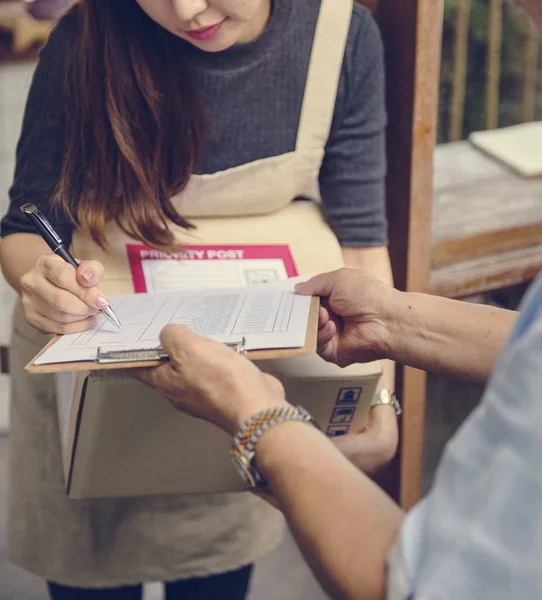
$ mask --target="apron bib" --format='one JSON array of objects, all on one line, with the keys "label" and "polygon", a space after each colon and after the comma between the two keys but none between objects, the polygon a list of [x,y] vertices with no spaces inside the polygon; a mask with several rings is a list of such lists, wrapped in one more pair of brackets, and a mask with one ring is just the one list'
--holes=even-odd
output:
[{"label": "apron bib", "polygon": [[[250,494],[155,497],[83,501],[69,501],[65,492],[54,384],[52,376],[29,376],[23,367],[49,339],[27,325],[19,305],[15,310],[11,360],[13,374],[8,536],[8,548],[11,561],[43,578],[67,585],[82,587],[118,586],[156,580],[176,580],[227,572],[251,563],[275,548],[283,537],[283,519],[277,512]],[[316,30],[295,152],[251,163],[211,175],[193,175],[184,191],[173,200],[180,213],[197,226],[195,231],[174,230],[177,243],[280,243],[289,244],[300,274],[341,268],[342,256],[338,242],[324,220],[317,202],[293,202],[295,198],[306,196],[317,180],[333,117],[338,86],[353,7],[353,0],[323,0]],[[85,231],[74,231],[72,251],[78,259],[97,259],[105,265],[104,293],[124,293],[133,290],[125,246],[132,241],[111,223],[106,233],[110,246],[107,253],[95,245]]]}]

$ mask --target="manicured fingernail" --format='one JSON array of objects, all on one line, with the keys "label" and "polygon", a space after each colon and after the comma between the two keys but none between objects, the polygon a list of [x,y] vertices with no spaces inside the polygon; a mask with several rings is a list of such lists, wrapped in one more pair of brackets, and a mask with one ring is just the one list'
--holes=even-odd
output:
[{"label": "manicured fingernail", "polygon": [[94,276],[93,272],[89,270],[84,272],[83,272],[82,276],[86,281],[90,283],[92,280]]},{"label": "manicured fingernail", "polygon": [[105,297],[101,296],[99,296],[96,301],[96,304],[98,308],[103,309],[107,307],[108,306],[108,302]]}]

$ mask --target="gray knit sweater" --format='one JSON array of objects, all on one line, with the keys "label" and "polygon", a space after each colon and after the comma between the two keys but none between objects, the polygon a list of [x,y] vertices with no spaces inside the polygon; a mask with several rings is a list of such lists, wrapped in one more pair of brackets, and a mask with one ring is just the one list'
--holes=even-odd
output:
[{"label": "gray knit sweater", "polygon": [[[221,53],[205,53],[186,43],[189,64],[207,105],[210,131],[201,172],[214,173],[252,161],[287,153],[294,150],[320,0],[276,0],[270,21],[260,38],[249,44],[235,47]],[[383,50],[377,27],[368,11],[356,4],[344,59],[332,127],[319,179],[324,209],[333,230],[343,246],[379,246],[388,243],[384,198],[385,159],[384,140],[385,120]],[[22,203],[33,202],[49,213],[49,200],[59,178],[63,151],[64,129],[63,111],[58,92],[62,85],[62,56],[69,51],[76,28],[76,16],[70,14],[59,23],[41,54],[28,99],[22,133],[18,148],[15,178],[10,194],[11,206],[1,225],[2,237],[15,232],[34,232],[18,208]],[[67,243],[71,237],[71,226],[66,220],[50,217]]]}]

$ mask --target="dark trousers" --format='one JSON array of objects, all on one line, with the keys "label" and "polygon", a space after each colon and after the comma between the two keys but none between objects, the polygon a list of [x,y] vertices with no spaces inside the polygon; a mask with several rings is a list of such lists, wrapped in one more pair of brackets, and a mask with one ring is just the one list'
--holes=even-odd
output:
[{"label": "dark trousers", "polygon": [[[185,581],[165,583],[166,600],[245,600],[249,585],[252,569],[251,565],[240,570],[207,577],[190,579]],[[142,585],[130,586],[118,588],[100,589],[94,589],[72,588],[48,582],[48,587],[51,600],[142,600]]]}]

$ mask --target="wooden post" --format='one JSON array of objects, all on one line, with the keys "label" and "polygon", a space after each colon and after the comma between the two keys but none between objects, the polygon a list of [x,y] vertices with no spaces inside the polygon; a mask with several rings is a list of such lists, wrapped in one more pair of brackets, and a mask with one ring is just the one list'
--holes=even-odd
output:
[{"label": "wooden post", "polygon": [[[433,160],[437,131],[443,0],[379,0],[377,14],[386,50],[388,94],[388,169],[387,194],[388,215],[390,226],[390,250],[396,284],[402,290],[428,292],[430,256]],[[397,391],[403,403],[404,413],[402,418],[400,454],[395,476],[391,480],[395,485],[394,494],[405,508],[410,508],[420,497],[421,487],[425,416],[426,374],[410,368],[398,368]]]}]

